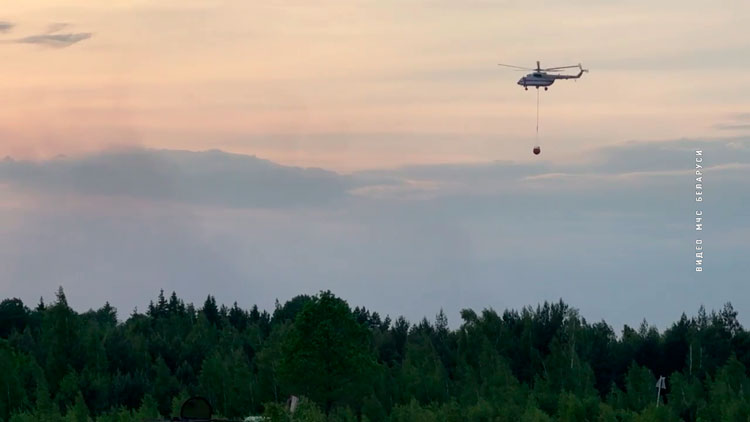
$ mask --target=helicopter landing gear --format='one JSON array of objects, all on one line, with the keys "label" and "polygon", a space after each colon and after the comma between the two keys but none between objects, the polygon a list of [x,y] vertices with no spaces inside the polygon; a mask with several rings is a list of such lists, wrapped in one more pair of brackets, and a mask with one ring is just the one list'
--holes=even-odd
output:
[{"label": "helicopter landing gear", "polygon": [[548,87],[544,87],[544,90],[547,91],[548,89]]},{"label": "helicopter landing gear", "polygon": [[524,87],[527,92],[528,88],[527,85],[526,87],[525,85]]}]

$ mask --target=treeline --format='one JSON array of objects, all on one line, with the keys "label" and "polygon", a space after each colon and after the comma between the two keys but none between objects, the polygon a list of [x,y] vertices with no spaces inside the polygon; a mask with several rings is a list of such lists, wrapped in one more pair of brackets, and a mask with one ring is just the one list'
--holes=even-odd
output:
[{"label": "treeline", "polygon": [[[109,305],[80,314],[70,308],[61,287],[53,304],[29,308],[16,298],[0,302],[0,419],[13,422],[40,421],[136,421],[177,415],[182,401],[193,394],[207,397],[221,417],[236,418],[264,414],[275,420],[320,421],[382,421],[405,422],[438,421],[748,421],[750,417],[750,334],[742,328],[730,303],[719,312],[701,310],[693,317],[683,316],[662,333],[645,323],[636,329],[625,326],[619,336],[605,322],[589,323],[563,301],[506,312],[462,310],[460,328],[452,331],[442,310],[434,320],[411,324],[401,317],[394,320],[363,308],[353,308],[327,291],[315,296],[299,296],[275,308],[272,314],[258,309],[219,306],[211,295],[199,309],[172,294],[168,299],[162,292],[144,314],[135,312],[119,323],[115,309]],[[292,394],[303,398],[292,418],[282,404]],[[657,402],[657,377],[666,376],[666,386]]]}]

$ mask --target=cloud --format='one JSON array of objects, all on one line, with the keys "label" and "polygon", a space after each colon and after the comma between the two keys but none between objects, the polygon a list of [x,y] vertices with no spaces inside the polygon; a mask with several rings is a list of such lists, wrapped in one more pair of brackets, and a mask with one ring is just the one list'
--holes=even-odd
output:
[{"label": "cloud", "polygon": [[15,42],[19,43],[34,44],[55,48],[65,48],[84,40],[91,38],[93,34],[85,32],[83,33],[74,33],[52,34],[44,34],[34,35],[18,39]]},{"label": "cloud", "polygon": [[750,130],[750,113],[735,113],[729,116],[730,122],[719,123],[713,126],[716,129],[726,131],[745,131]]},{"label": "cloud", "polygon": [[[16,43],[41,45],[54,48],[64,48],[93,37],[93,33],[88,32],[68,33],[60,33],[58,32],[70,26],[70,23],[58,22],[49,25],[44,33],[28,36],[13,40],[5,41],[6,42],[12,42]],[[15,26],[12,22],[0,21],[0,33],[7,33]]]},{"label": "cloud", "polygon": [[376,200],[409,200],[424,201],[462,195],[515,195],[530,190],[557,195],[578,191],[606,189],[602,196],[617,201],[617,191],[630,189],[643,183],[666,184],[689,178],[695,149],[703,149],[706,154],[706,167],[717,177],[732,177],[734,173],[747,171],[750,160],[750,140],[742,138],[712,141],[684,140],[656,143],[631,142],[596,149],[589,161],[572,163],[531,162],[525,163],[502,161],[479,164],[453,164],[408,166],[394,169],[362,171],[346,175],[320,169],[283,166],[254,156],[227,153],[216,150],[200,152],[142,149],[113,150],[81,157],[65,157],[39,162],[5,160],[0,163],[0,182],[32,191],[99,196],[117,196],[221,207],[256,208],[302,207],[337,204],[355,197]]},{"label": "cloud", "polygon": [[597,148],[590,152],[591,160],[569,163],[562,162],[554,163],[549,162],[529,163],[501,162],[458,165],[457,164],[409,166],[390,171],[375,171],[358,173],[370,175],[380,174],[414,179],[446,181],[468,185],[495,180],[507,182],[510,187],[515,181],[538,179],[542,176],[558,174],[573,175],[608,175],[625,176],[652,173],[653,176],[664,176],[690,170],[691,159],[696,149],[706,150],[711,159],[713,165],[750,162],[750,151],[744,151],[750,144],[750,137],[707,140],[688,139],[660,142],[629,142]]},{"label": "cloud", "polygon": [[717,129],[722,130],[735,131],[739,131],[750,130],[750,123],[737,123],[735,124],[718,124],[714,126]]},{"label": "cloud", "polygon": [[78,158],[61,158],[38,163],[8,161],[0,162],[0,180],[21,187],[44,192],[65,192],[86,195],[113,195],[152,200],[165,200],[202,205],[229,207],[289,207],[322,204],[345,197],[349,189],[355,186],[354,181],[333,172],[312,168],[306,169],[282,166],[251,156],[224,153],[218,150],[199,152],[135,149],[111,151]]},{"label": "cloud", "polygon": [[[750,272],[747,213],[750,196],[750,138],[621,144],[596,150],[592,160],[573,163],[531,163],[497,162],[474,165],[416,166],[343,175],[323,170],[288,167],[250,156],[211,151],[125,150],[32,163],[8,160],[0,163],[0,199],[0,267],[6,269],[0,290],[34,303],[42,293],[48,298],[62,282],[73,306],[99,306],[108,299],[125,313],[137,305],[142,309],[162,286],[196,302],[212,292],[221,301],[272,307],[274,300],[330,288],[353,304],[415,320],[445,307],[453,324],[461,307],[503,309],[563,298],[592,320],[604,318],[613,325],[638,324],[644,317],[658,325],[674,321],[683,311],[694,312],[701,303],[712,309],[731,299],[743,319],[750,314],[750,288],[744,275]],[[704,239],[707,278],[699,278],[694,271],[695,149],[702,149],[705,164]]]}]

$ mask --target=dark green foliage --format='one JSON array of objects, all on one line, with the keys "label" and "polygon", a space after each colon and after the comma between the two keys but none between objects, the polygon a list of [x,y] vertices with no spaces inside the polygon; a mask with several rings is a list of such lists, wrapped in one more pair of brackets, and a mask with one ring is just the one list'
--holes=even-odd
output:
[{"label": "dark green foliage", "polygon": [[220,316],[218,308],[214,296],[209,295],[204,303],[204,305],[201,311],[209,323],[215,326],[220,323]]},{"label": "dark green foliage", "polygon": [[24,376],[24,369],[25,359],[12,350],[11,350],[6,341],[0,339],[0,398],[0,418],[7,421],[10,415],[26,408],[30,403],[27,394]]},{"label": "dark green foliage", "polygon": [[0,337],[6,338],[14,331],[22,332],[29,322],[29,317],[30,311],[26,308],[21,300],[16,298],[11,299],[6,299],[0,302]]},{"label": "dark green foliage", "polygon": [[[283,305],[276,302],[276,305],[271,322],[275,324],[290,322],[294,321],[297,315],[312,298],[306,295],[301,295],[293,298]],[[255,309],[256,313],[257,309]]]},{"label": "dark green foliage", "polygon": [[[731,305],[710,313],[701,308],[695,317],[682,316],[662,333],[644,321],[637,329],[625,326],[619,334],[603,321],[591,324],[563,302],[501,312],[463,310],[461,327],[451,330],[442,309],[433,322],[424,319],[412,325],[400,316],[392,320],[364,307],[353,308],[330,292],[298,296],[274,309],[273,315],[258,309],[219,305],[210,294],[200,308],[184,303],[174,292],[167,298],[161,290],[144,315],[134,311],[122,322],[110,304],[80,314],[72,310],[61,287],[52,303],[29,309],[18,298],[0,301],[0,420],[18,422],[133,422],[178,414],[182,401],[193,394],[209,397],[217,417],[238,418],[261,413],[276,421],[378,422],[383,421],[600,421],[604,422],[627,421],[750,421],[750,333],[743,330]],[[301,399],[293,416],[284,404],[292,393]],[[668,380],[657,404],[655,383],[660,375]]]},{"label": "dark green foliage", "polygon": [[66,419],[70,422],[89,422],[89,410],[85,402],[81,393],[79,392],[76,397],[74,405],[68,408],[67,415]]},{"label": "dark green foliage", "polygon": [[367,327],[357,322],[347,303],[328,292],[324,292],[305,304],[283,342],[279,373],[288,387],[288,392],[306,396],[313,400],[328,413],[334,404],[351,405],[361,405],[361,399],[371,392],[371,380],[375,377],[377,366],[374,353],[371,348],[370,333]]}]

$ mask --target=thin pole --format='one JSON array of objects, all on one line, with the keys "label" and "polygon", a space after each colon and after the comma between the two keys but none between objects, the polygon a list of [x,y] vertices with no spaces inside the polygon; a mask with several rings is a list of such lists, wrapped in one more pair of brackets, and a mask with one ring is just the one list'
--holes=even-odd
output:
[{"label": "thin pole", "polygon": [[658,390],[656,403],[656,407],[659,407],[660,398],[660,394],[661,388],[659,387],[656,389]]}]

